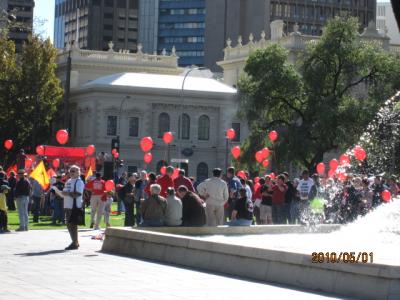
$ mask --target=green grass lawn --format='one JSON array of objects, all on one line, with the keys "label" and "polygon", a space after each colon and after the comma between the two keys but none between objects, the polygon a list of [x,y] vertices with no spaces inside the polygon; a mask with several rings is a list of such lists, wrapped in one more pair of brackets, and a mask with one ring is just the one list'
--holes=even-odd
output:
[{"label": "green grass lawn", "polygon": [[[64,225],[51,225],[52,221],[51,216],[39,216],[39,223],[33,223],[32,220],[33,217],[31,213],[29,215],[29,230],[54,229],[61,229],[67,227]],[[19,226],[19,220],[17,211],[8,211],[8,224],[10,230],[16,230]],[[120,215],[114,215],[110,214],[110,224],[115,227],[124,225],[124,214]],[[80,226],[78,228],[90,228],[90,208],[86,208],[86,227]],[[117,211],[117,203],[112,203],[112,211]],[[101,223],[101,228],[105,229],[104,216]]]}]

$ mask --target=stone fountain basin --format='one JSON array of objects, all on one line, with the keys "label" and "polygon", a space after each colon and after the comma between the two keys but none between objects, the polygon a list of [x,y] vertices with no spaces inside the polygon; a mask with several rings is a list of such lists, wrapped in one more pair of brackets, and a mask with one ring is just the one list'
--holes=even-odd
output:
[{"label": "stone fountain basin", "polygon": [[[381,264],[317,263],[312,263],[311,254],[244,246],[206,240],[198,237],[204,235],[280,234],[287,233],[310,233],[309,228],[295,225],[272,225],[267,226],[235,227],[207,227],[193,228],[177,227],[173,228],[169,227],[139,229],[121,228],[107,228],[102,250],[104,252],[151,260],[236,276],[242,278],[275,283],[342,296],[366,299],[400,299],[400,266],[394,266]],[[317,233],[327,233],[338,229],[339,225],[327,225],[315,227],[313,231]]]}]

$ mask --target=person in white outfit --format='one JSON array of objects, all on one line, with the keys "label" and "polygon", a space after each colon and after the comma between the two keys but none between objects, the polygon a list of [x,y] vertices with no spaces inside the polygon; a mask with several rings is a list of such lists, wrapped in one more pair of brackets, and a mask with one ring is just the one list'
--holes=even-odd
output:
[{"label": "person in white outfit", "polygon": [[224,204],[228,201],[229,195],[228,190],[227,183],[221,179],[222,170],[216,167],[213,171],[213,177],[206,180],[200,184],[197,188],[199,195],[205,199],[206,205],[206,218],[207,226],[216,226],[224,224]]}]

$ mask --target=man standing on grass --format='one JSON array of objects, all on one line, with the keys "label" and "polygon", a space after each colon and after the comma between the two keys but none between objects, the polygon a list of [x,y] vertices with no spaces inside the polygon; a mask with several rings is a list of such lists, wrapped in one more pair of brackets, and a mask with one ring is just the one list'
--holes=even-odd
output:
[{"label": "man standing on grass", "polygon": [[104,193],[105,189],[105,182],[101,177],[101,173],[96,172],[95,176],[96,178],[86,184],[86,189],[91,190],[92,194],[90,202],[91,210],[91,223],[90,228],[94,228],[95,230],[99,230],[99,226],[104,210],[105,206],[105,202],[101,199]]}]

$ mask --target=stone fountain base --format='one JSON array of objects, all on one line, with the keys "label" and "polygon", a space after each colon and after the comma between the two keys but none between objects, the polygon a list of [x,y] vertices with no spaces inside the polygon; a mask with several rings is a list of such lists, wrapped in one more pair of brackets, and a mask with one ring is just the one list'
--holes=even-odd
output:
[{"label": "stone fountain base", "polygon": [[[400,299],[400,267],[376,264],[312,263],[311,255],[291,252],[242,246],[203,240],[189,236],[178,235],[176,234],[197,235],[222,234],[291,233],[309,232],[303,226],[257,226],[255,227],[238,227],[166,228],[154,228],[145,230],[117,228],[107,228],[105,241],[102,248],[103,252],[111,253],[158,261],[166,263],[237,276],[243,278],[275,283],[337,295],[365,299]],[[337,229],[337,226],[321,226],[314,231],[321,232],[327,232]]]}]

